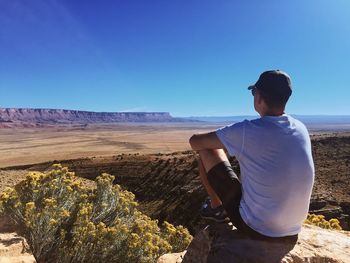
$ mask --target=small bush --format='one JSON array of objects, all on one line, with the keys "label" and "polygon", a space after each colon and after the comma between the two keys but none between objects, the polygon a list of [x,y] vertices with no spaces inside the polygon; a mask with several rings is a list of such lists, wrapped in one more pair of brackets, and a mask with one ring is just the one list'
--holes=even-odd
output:
[{"label": "small bush", "polygon": [[160,228],[157,220],[152,220],[137,209],[137,204],[132,193],[121,189],[120,185],[113,185],[114,177],[105,173],[96,178],[96,189],[88,189],[82,186],[81,182],[66,168],[59,165],[54,165],[52,171],[45,173],[33,172],[28,174],[26,179],[13,188],[7,188],[0,196],[0,212],[6,214],[12,218],[18,226],[20,234],[25,237],[34,256],[38,263],[46,262],[73,262],[77,263],[102,262],[154,262],[160,255],[171,252],[179,252],[185,250],[192,238],[187,229],[181,226],[176,227],[166,221]]},{"label": "small bush", "polygon": [[315,225],[322,228],[336,230],[342,230],[342,229],[339,223],[340,223],[338,219],[331,218],[328,222],[323,215],[308,214],[308,216],[304,223],[312,225]]}]

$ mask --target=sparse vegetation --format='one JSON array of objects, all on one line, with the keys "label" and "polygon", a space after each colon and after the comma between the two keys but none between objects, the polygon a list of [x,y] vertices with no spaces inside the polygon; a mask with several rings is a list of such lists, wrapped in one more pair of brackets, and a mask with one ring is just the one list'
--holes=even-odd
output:
[{"label": "sparse vegetation", "polygon": [[338,230],[342,230],[342,229],[339,223],[340,223],[338,219],[331,218],[328,222],[323,215],[308,214],[308,216],[306,220],[305,221],[306,224],[315,225],[322,228],[329,229]]},{"label": "sparse vegetation", "polygon": [[114,177],[104,173],[96,179],[96,189],[86,189],[71,171],[60,165],[54,165],[52,171],[45,173],[33,172],[27,175],[26,179],[13,188],[8,188],[1,194],[0,203],[0,212],[5,213],[13,219],[19,228],[19,232],[27,239],[30,249],[38,263],[47,262],[86,262],[154,262],[156,258],[165,253],[172,252],[178,252],[186,249],[192,238],[187,229],[181,226],[176,227],[166,221],[160,228],[158,222],[141,213],[137,208],[138,205],[132,193],[124,190],[118,185],[113,185]]}]

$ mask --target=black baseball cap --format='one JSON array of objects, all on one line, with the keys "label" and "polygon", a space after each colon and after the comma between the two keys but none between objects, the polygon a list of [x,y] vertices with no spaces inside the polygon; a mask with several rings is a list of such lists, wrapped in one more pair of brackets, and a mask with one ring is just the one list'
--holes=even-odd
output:
[{"label": "black baseball cap", "polygon": [[290,78],[288,74],[280,70],[268,70],[270,71],[266,71],[261,74],[258,80],[255,84],[248,87],[249,90],[255,88],[263,93],[276,98],[289,98],[292,93],[291,79]]}]

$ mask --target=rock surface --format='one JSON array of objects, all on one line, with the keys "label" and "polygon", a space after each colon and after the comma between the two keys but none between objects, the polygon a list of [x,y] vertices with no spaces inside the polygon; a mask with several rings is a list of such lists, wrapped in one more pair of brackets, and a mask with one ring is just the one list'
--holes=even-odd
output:
[{"label": "rock surface", "polygon": [[15,233],[0,233],[0,263],[34,263],[36,262],[33,256],[27,252],[26,253],[25,246],[25,240],[24,238],[19,236]]},{"label": "rock surface", "polygon": [[157,263],[181,263],[183,260],[184,254],[185,256],[186,251],[179,253],[166,254],[160,257],[157,261]]},{"label": "rock surface", "polygon": [[184,121],[186,119],[174,118],[167,112],[96,112],[72,110],[54,109],[8,108],[0,108],[0,125],[4,127],[9,126],[9,127],[21,124],[26,125],[46,124],[75,123],[102,123],[125,122],[161,122]]},{"label": "rock surface", "polygon": [[[189,247],[183,259],[182,263],[226,262],[273,263],[327,263],[346,263],[350,262],[350,233],[343,231],[326,230],[313,226],[305,225],[299,236],[297,241],[277,241],[257,240],[244,236],[230,225],[226,224],[214,224],[207,227],[196,235]],[[180,261],[163,261],[157,263],[176,262]]]}]

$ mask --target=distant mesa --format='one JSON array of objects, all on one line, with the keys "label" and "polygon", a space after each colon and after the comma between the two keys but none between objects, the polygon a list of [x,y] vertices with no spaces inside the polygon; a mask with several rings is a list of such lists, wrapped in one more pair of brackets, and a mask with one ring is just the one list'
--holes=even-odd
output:
[{"label": "distant mesa", "polygon": [[102,123],[133,122],[187,122],[188,120],[180,118],[174,118],[167,112],[98,112],[74,110],[56,109],[44,109],[22,108],[0,108],[0,127],[21,126],[26,126],[31,127],[43,125],[68,124],[79,124]]}]

